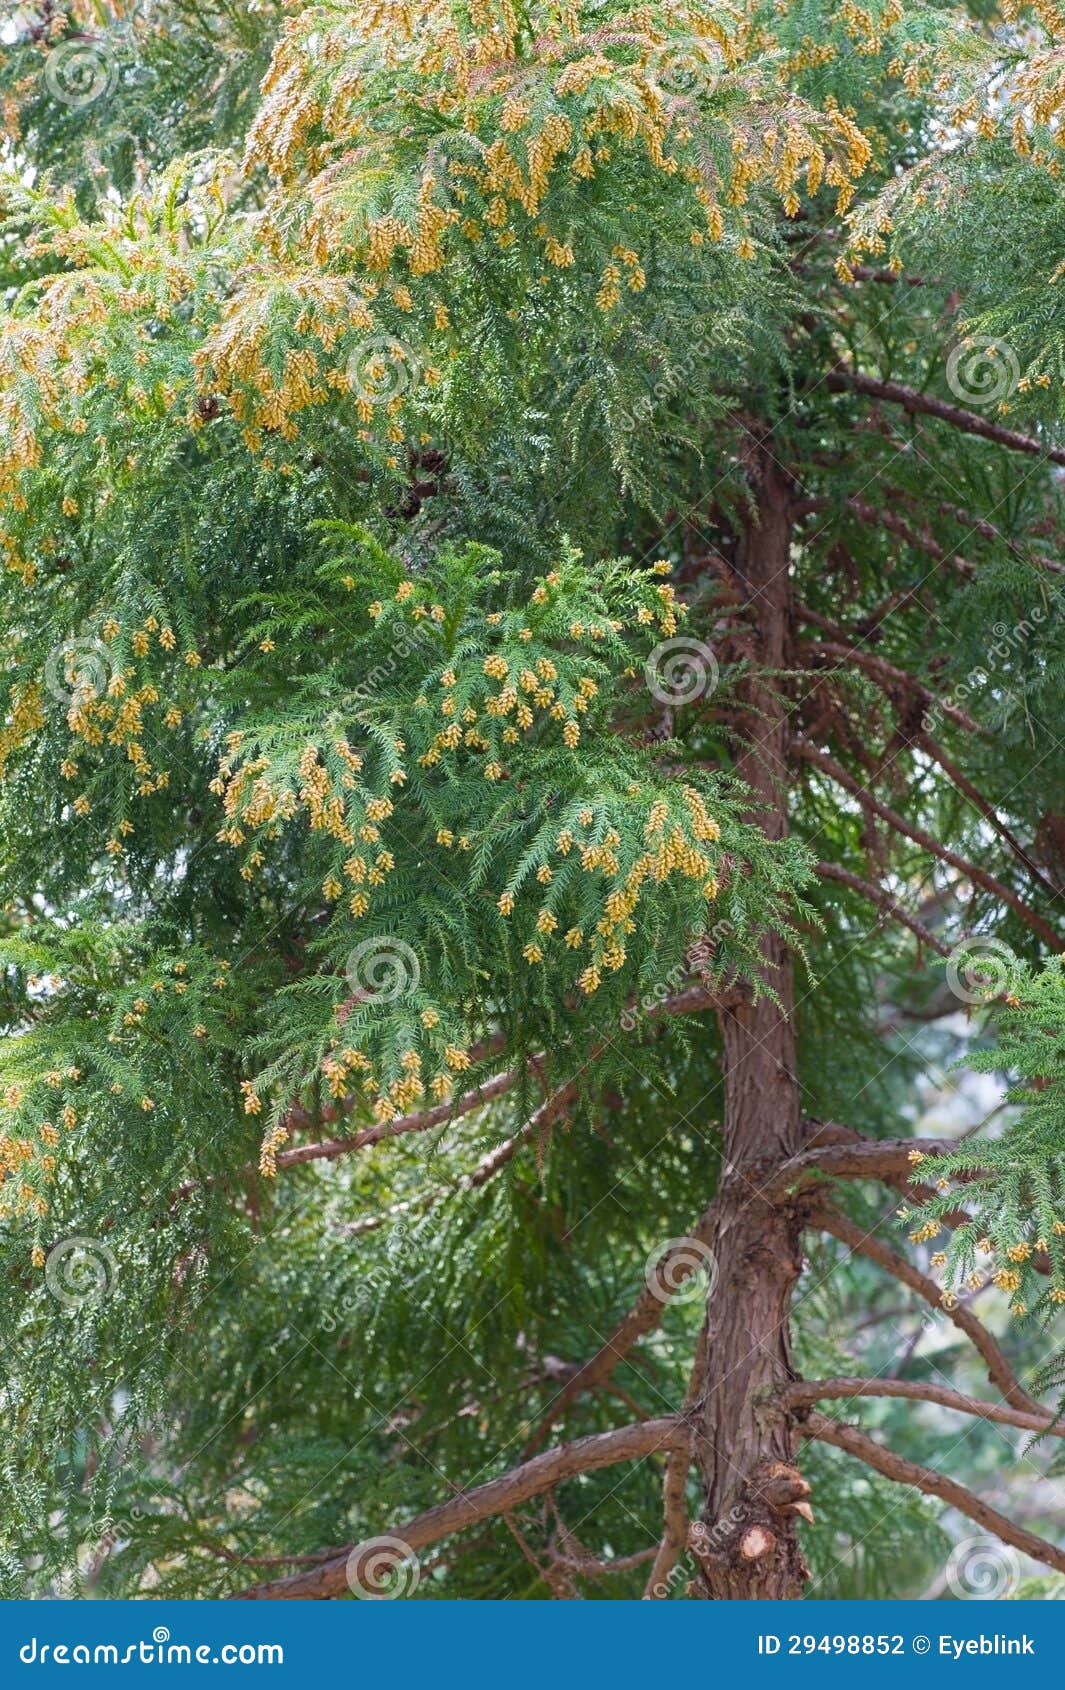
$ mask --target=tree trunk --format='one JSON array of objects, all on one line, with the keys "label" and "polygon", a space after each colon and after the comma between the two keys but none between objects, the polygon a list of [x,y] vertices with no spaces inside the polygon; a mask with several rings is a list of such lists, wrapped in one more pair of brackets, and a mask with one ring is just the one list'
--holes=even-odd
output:
[{"label": "tree trunk", "polygon": [[[805,1509],[808,1489],[795,1468],[795,1436],[786,1416],[766,1399],[791,1377],[789,1308],[801,1265],[801,1227],[798,1216],[758,1195],[768,1167],[801,1149],[801,1116],[794,1047],[792,967],[786,946],[772,934],[764,936],[765,980],[776,996],[722,1011],[725,1095],[725,1152],[714,1242],[716,1264],[708,1299],[708,1375],[698,1414],[694,1448],[706,1504],[690,1541],[701,1572],[695,1593],[715,1599],[782,1599],[799,1597],[807,1572],[796,1535],[796,1505]],[[789,484],[765,448],[750,470],[758,510],[742,538],[737,561],[757,625],[759,670],[781,671],[787,664],[791,621]],[[743,693],[737,773],[756,796],[754,815],[769,837],[782,838],[787,830],[787,717],[777,674],[749,680]]]}]

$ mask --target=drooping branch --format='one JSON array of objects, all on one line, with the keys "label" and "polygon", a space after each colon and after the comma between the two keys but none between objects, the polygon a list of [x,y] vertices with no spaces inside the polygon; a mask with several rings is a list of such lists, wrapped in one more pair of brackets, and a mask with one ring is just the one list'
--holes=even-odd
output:
[{"label": "drooping branch", "polygon": [[1027,552],[992,522],[958,506],[948,501],[940,501],[938,508],[940,513],[957,521],[973,532],[994,543],[1004,545],[1015,557],[1024,562],[1034,562],[1051,573],[1065,573],[1065,565],[1042,554]]},{"label": "drooping branch", "polygon": [[[908,1162],[906,1168],[879,1177],[914,1203],[920,1204],[930,1201],[939,1195],[933,1188],[914,1179],[912,1166]],[[856,1144],[869,1142],[865,1135],[844,1124],[817,1122],[814,1136],[814,1123],[808,1123],[811,1131],[810,1147],[815,1148],[822,1144]],[[953,1229],[968,1224],[972,1217],[960,1207],[941,1215],[942,1224]]]},{"label": "drooping branch", "polygon": [[815,867],[815,873],[822,878],[834,880],[849,887],[883,910],[890,917],[908,928],[927,946],[943,957],[950,956],[950,948],[937,938],[930,928],[908,912],[885,889],[867,881],[834,863],[820,861]]},{"label": "drooping branch", "polygon": [[378,1123],[348,1138],[337,1138],[296,1146],[279,1153],[276,1159],[278,1170],[314,1161],[330,1161],[352,1152],[375,1145],[385,1140],[427,1131],[472,1112],[515,1088],[522,1077],[522,1070],[511,1070],[495,1076],[457,1099],[398,1117],[389,1122]]},{"label": "drooping branch", "polygon": [[[500,1476],[444,1502],[390,1529],[388,1535],[412,1554],[453,1533],[502,1514],[574,1476],[671,1449],[688,1431],[677,1417],[669,1416],[636,1423],[553,1447]],[[348,1566],[358,1564],[361,1544],[351,1544],[330,1560],[308,1571],[243,1590],[233,1600],[319,1600],[345,1595],[349,1591]]]},{"label": "drooping branch", "polygon": [[[524,1065],[495,1075],[456,1100],[414,1111],[388,1122],[376,1123],[349,1137],[328,1139],[292,1147],[276,1154],[276,1166],[279,1171],[314,1161],[329,1161],[394,1138],[427,1131],[472,1112],[515,1088],[528,1070],[541,1066],[546,1058],[542,1052],[529,1058]],[[733,1002],[743,991],[738,985],[716,991],[697,983],[665,998],[648,1012],[648,1019],[701,1012]],[[319,1121],[338,1120],[364,1100],[347,1095],[322,1111]],[[187,1181],[174,1192],[173,1202],[182,1201],[207,1184],[218,1183],[214,1181]],[[302,1106],[294,1106],[281,1123],[288,1127],[306,1124],[309,1118]],[[256,1173],[251,1163],[235,1170],[232,1177],[238,1181]]]},{"label": "drooping branch", "polygon": [[561,1568],[585,1577],[596,1578],[620,1572],[632,1570],[653,1560],[656,1554],[656,1546],[650,1545],[644,1549],[608,1560],[600,1559],[594,1556],[564,1555],[552,1550],[551,1559]]},{"label": "drooping branch", "polygon": [[921,678],[865,648],[868,634],[854,634],[816,611],[797,605],[801,618],[829,636],[821,641],[803,641],[799,650],[810,656],[841,664],[854,664],[855,668],[862,669],[887,691],[903,691],[938,706],[943,713],[968,733],[984,733],[984,728],[949,698],[939,698]]},{"label": "drooping branch", "polygon": [[803,739],[792,741],[794,754],[808,762],[853,795],[861,804],[874,812],[898,833],[919,845],[933,856],[959,870],[973,882],[1006,904],[1056,953],[1061,949],[1061,942],[1054,930],[1011,889],[981,868],[940,843],[923,829],[907,822],[901,815],[879,800],[832,757]]},{"label": "drooping branch", "polygon": [[828,389],[837,392],[852,391],[902,406],[908,413],[928,415],[951,425],[965,433],[983,438],[1011,450],[1044,458],[1054,464],[1065,465],[1065,448],[1055,447],[1036,438],[1005,427],[977,414],[901,383],[880,380],[843,366],[838,366],[824,378]]},{"label": "drooping branch", "polygon": [[810,1381],[799,1381],[787,1388],[783,1398],[791,1407],[809,1407],[820,1401],[856,1398],[899,1398],[931,1402],[967,1415],[1026,1430],[1065,1438],[1065,1424],[1049,1411],[1034,1414],[1004,1405],[985,1402],[931,1381],[912,1381],[888,1378],[862,1378],[841,1377]]},{"label": "drooping branch", "polygon": [[965,1306],[944,1304],[942,1289],[905,1258],[837,1212],[826,1208],[816,1212],[815,1224],[841,1241],[853,1252],[863,1255],[916,1292],[930,1306],[945,1316],[968,1337],[987,1365],[989,1380],[997,1387],[1006,1403],[1018,1410],[1037,1416],[1044,1415],[1043,1407],[1025,1391],[1016,1377],[995,1337]]},{"label": "drooping branch", "polygon": [[[954,565],[965,577],[975,574],[975,566],[955,552],[942,547],[928,528],[916,529],[894,512],[882,509],[857,498],[845,500],[845,508],[850,509],[863,523],[881,527],[887,532],[900,539],[912,550],[922,552],[938,565]],[[804,503],[803,510],[813,513],[823,509],[839,509],[837,501],[811,499]]]},{"label": "drooping branch", "polygon": [[[551,1095],[530,1117],[519,1130],[487,1153],[475,1167],[452,1184],[433,1188],[418,1199],[417,1206],[424,1212],[428,1212],[449,1198],[478,1190],[510,1163],[521,1148],[532,1139],[537,1139],[563,1114],[575,1097],[580,1081],[575,1078]],[[392,1205],[389,1209],[349,1224],[341,1229],[346,1236],[363,1236],[378,1229],[390,1220],[410,1212],[416,1206],[412,1201]]]},{"label": "drooping branch", "polygon": [[663,1254],[633,1305],[596,1352],[573,1373],[560,1391],[526,1445],[529,1454],[540,1445],[547,1433],[577,1396],[596,1387],[610,1375],[640,1338],[660,1324],[668,1299],[700,1264],[700,1248],[708,1248],[714,1231],[715,1207],[712,1201],[686,1238],[679,1240]]},{"label": "drooping branch", "polygon": [[879,1444],[855,1427],[811,1411],[804,1422],[805,1435],[834,1446],[857,1458],[885,1477],[910,1486],[944,1501],[1005,1542],[1059,1572],[1065,1572],[1065,1551],[1014,1522],[952,1479],[912,1462]]},{"label": "drooping branch", "polygon": [[[830,639],[804,642],[798,649],[815,663],[822,659],[838,667],[852,664],[865,672],[889,693],[903,691],[931,706],[935,705],[967,732],[978,734],[983,732],[979,724],[966,712],[948,699],[937,698],[917,677],[847,639],[843,630],[838,630]],[[814,612],[802,612],[805,617],[827,631],[834,626]]]},{"label": "drooping branch", "polygon": [[850,271],[855,281],[870,281],[886,285],[902,285],[912,287],[920,287],[925,285],[924,278],[895,271],[888,268],[876,268],[863,265],[853,265]]},{"label": "drooping branch", "polygon": [[961,795],[967,799],[1004,842],[1017,859],[1051,897],[1058,897],[1060,893],[1022,843],[998,814],[993,805],[965,775],[930,734],[923,730],[917,741],[940,766]]}]

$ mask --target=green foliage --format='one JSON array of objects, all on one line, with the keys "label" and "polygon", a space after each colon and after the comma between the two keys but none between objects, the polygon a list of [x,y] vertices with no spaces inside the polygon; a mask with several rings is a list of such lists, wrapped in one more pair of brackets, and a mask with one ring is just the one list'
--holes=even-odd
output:
[{"label": "green foliage", "polygon": [[[1038,972],[1022,968],[1004,947],[982,950],[977,941],[967,972],[988,996],[1005,996],[1008,1006],[999,1018],[996,1048],[975,1053],[969,1061],[976,1072],[992,1073],[1005,1069],[1013,1080],[1004,1102],[1015,1107],[997,1137],[984,1136],[953,1151],[926,1159],[919,1172],[933,1181],[962,1182],[971,1221],[952,1229],[945,1257],[957,1279],[973,1274],[991,1255],[997,1260],[996,1281],[1015,1296],[1022,1311],[1047,1320],[1065,1300],[1065,1164],[1063,1158],[1065,1055],[1061,1032],[1065,1021],[1065,983],[1059,958]],[[948,1193],[931,1198],[916,1214],[920,1225],[936,1223],[951,1207]]]},{"label": "green foliage", "polygon": [[[956,5],[576,6],[295,7],[167,3],[134,16],[28,3],[3,31],[5,308],[0,336],[0,897],[0,1278],[6,1454],[0,1477],[3,1593],[209,1596],[240,1590],[266,1565],[374,1534],[518,1461],[566,1380],[632,1306],[664,1241],[684,1236],[717,1187],[722,1158],[722,1040],[715,1018],[662,1007],[692,987],[770,993],[759,945],[776,931],[794,959],[802,1111],[895,1138],[918,1119],[929,1077],[955,1063],[1010,1084],[1005,1116],[920,1173],[948,1184],[905,1222],[919,1236],[964,1201],[944,1284],[983,1270],[983,1238],[1029,1313],[1003,1340],[1034,1389],[1058,1390],[1063,976],[1051,952],[1065,876],[1061,478],[994,435],[1014,425],[1052,446],[1060,411],[1059,179],[1044,146],[1053,115],[992,124],[1002,70],[1054,80],[1032,42]],[[661,1532],[661,1459],[576,1478],[517,1516],[445,1542],[418,1597],[546,1596],[560,1529],[606,1561],[644,1550]],[[832,1451],[803,1446],[817,1523],[802,1530],[816,1599],[924,1589],[946,1542],[931,1508]],[[941,1313],[929,1338],[870,1265],[813,1247],[796,1299],[796,1365],[810,1377],[896,1367],[942,1382],[968,1365]],[[556,1430],[572,1438],[682,1403],[702,1311],[679,1295],[608,1383],[573,1400]],[[766,655],[747,573],[756,465],[769,450],[789,487],[793,602],[785,662]],[[783,702],[790,739],[786,838],[767,837],[735,770],[769,697]],[[897,1403],[862,1406],[892,1448],[934,1462],[938,1426]],[[80,104],[55,92],[71,48],[91,49],[108,89]],[[968,335],[995,337],[994,402],[958,383]],[[867,1231],[894,1231],[882,1189],[837,1193]],[[585,1597],[638,1597],[645,1573],[573,1574]],[[974,1485],[1003,1459],[984,1426],[957,1453]],[[840,373],[858,370],[913,397],[872,402]],[[991,425],[969,433],[942,413],[961,404]]]}]

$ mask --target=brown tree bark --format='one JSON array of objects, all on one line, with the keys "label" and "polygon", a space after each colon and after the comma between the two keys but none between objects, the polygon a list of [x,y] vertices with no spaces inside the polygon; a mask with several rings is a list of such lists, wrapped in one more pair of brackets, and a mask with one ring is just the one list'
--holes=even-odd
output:
[{"label": "brown tree bark", "polygon": [[[725,1098],[725,1156],[713,1240],[716,1268],[708,1298],[708,1377],[695,1417],[694,1453],[704,1489],[704,1512],[688,1541],[701,1570],[693,1593],[714,1599],[786,1599],[799,1597],[807,1572],[796,1534],[796,1508],[808,1511],[808,1488],[795,1467],[797,1433],[788,1413],[771,1404],[792,1377],[789,1331],[790,1304],[801,1266],[801,1223],[795,1209],[760,1194],[768,1169],[800,1152],[803,1136],[795,1057],[792,969],[787,947],[769,933],[764,939],[765,979],[775,996],[722,1009]],[[757,630],[758,667],[741,697],[737,773],[755,795],[754,815],[769,837],[782,838],[787,831],[788,725],[779,672],[787,667],[791,634],[790,485],[765,443],[757,447],[749,471],[756,508],[739,548],[737,563]]]}]

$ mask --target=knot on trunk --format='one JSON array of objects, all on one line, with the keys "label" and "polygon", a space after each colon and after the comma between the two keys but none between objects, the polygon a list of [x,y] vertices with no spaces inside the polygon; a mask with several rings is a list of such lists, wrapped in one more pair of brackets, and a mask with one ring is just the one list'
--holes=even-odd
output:
[{"label": "knot on trunk", "polygon": [[750,1480],[750,1488],[772,1513],[780,1515],[791,1513],[799,1515],[812,1523],[814,1515],[809,1499],[811,1487],[796,1467],[780,1461],[771,1461],[755,1471]]},{"label": "knot on trunk", "polygon": [[689,1530],[688,1547],[701,1572],[704,1594],[721,1599],[793,1598],[799,1594],[807,1573],[795,1530],[796,1516],[813,1521],[809,1484],[795,1466],[780,1460],[768,1460],[753,1469],[737,1502],[720,1520],[695,1522]]}]

